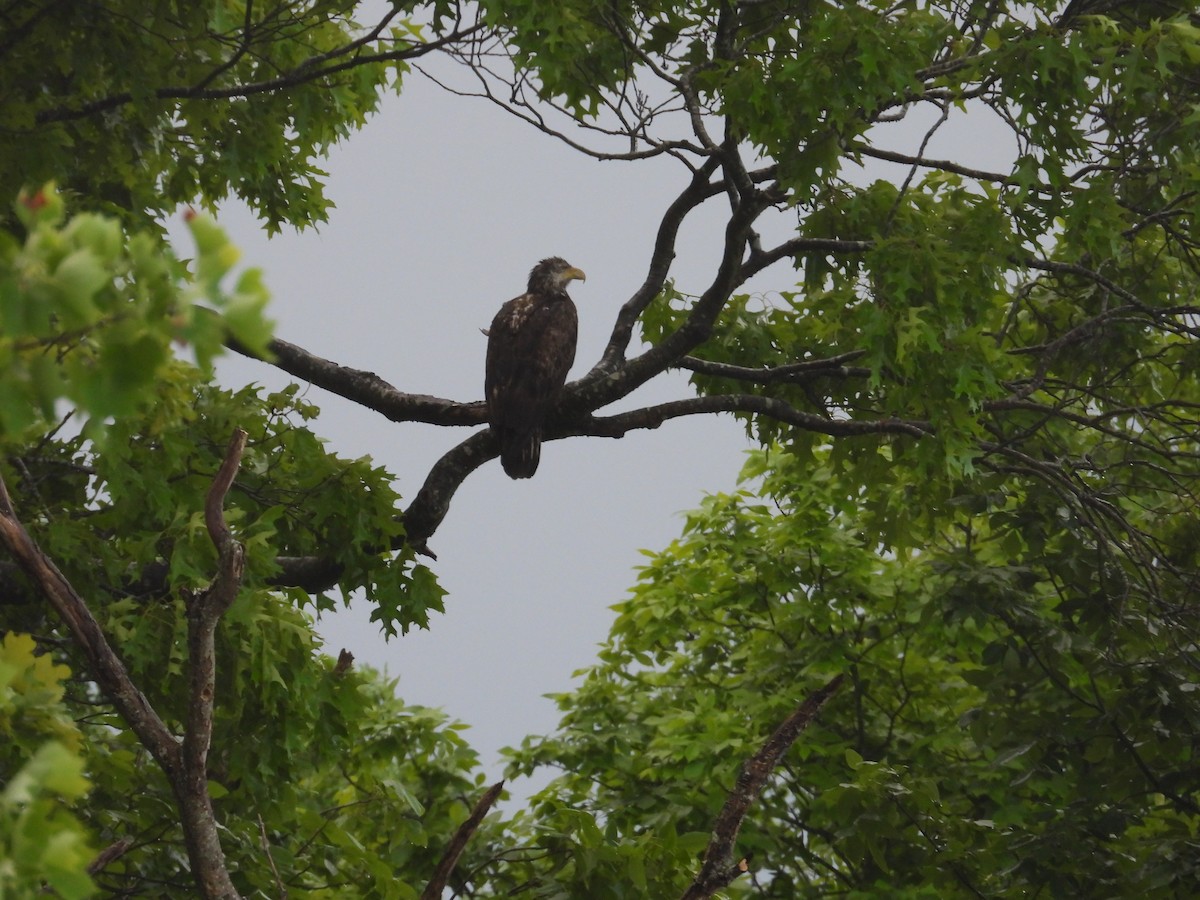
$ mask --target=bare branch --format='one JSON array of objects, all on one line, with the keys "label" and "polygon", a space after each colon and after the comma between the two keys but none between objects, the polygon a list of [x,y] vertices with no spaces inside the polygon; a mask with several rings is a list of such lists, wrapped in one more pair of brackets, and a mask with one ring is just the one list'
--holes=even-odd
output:
[{"label": "bare branch", "polygon": [[[849,436],[873,434],[898,434],[920,437],[933,433],[933,427],[928,422],[891,418],[872,420],[833,419],[799,410],[778,399],[746,394],[721,394],[691,398],[638,409],[606,417],[591,417],[580,424],[572,424],[566,431],[571,435],[588,435],[620,438],[631,430],[656,428],[667,420],[684,416],[720,413],[753,413],[807,430],[832,436]],[[548,439],[566,435],[553,428],[548,432]]]},{"label": "bare branch", "polygon": [[489,429],[474,434],[441,457],[432,468],[419,492],[402,516],[407,539],[418,552],[427,551],[426,543],[443,521],[455,492],[467,476],[484,463],[498,455],[499,449],[494,435]]},{"label": "bare branch", "polygon": [[421,896],[422,900],[440,900],[450,876],[467,844],[504,788],[504,781],[500,781],[489,788],[476,804],[468,818],[459,826],[439,862],[434,874]]},{"label": "bare branch", "polygon": [[756,754],[744,763],[734,788],[716,819],[700,871],[682,896],[682,900],[703,900],[725,887],[748,869],[744,860],[734,864],[733,849],[738,832],[751,804],[759,796],[783,755],[814,719],[819,711],[841,686],[844,676],[839,675],[807,697],[800,705],[771,735]]},{"label": "bare branch", "polygon": [[205,507],[206,527],[219,555],[217,576],[207,591],[187,598],[189,703],[183,743],[183,768],[177,789],[185,840],[194,876],[203,896],[210,898],[230,898],[238,896],[226,867],[208,787],[207,755],[211,745],[215,692],[215,632],[217,623],[236,597],[242,581],[244,566],[244,547],[234,539],[225,520],[223,509],[224,501],[238,471],[248,434],[240,428],[234,431],[222,463],[207,495]]},{"label": "bare branch", "polygon": [[[613,152],[596,149],[573,138],[564,131],[549,124],[544,116],[536,114],[524,100],[506,100],[497,96],[482,67],[468,64],[481,86],[478,91],[457,89],[419,65],[413,67],[441,89],[454,96],[486,100],[517,119],[556,139],[572,149],[591,158],[603,161],[635,161],[669,154],[694,169],[694,164],[687,159],[687,154],[703,155],[703,148],[683,140],[651,140],[643,129],[638,131],[606,129],[571,118],[568,113],[563,113],[575,127],[591,132],[598,132],[606,137],[624,137],[629,140],[630,150],[621,152]],[[639,140],[647,145],[645,149],[636,148]],[[552,102],[543,100],[545,104],[553,106]]]},{"label": "bare branch", "polygon": [[919,155],[914,156],[886,150],[860,143],[855,143],[849,148],[849,152],[912,167],[928,168],[962,175],[974,179],[1005,185],[1017,184],[1014,179],[1006,175],[968,167],[947,160],[929,159]]},{"label": "bare branch", "polygon": [[680,223],[688,211],[699,203],[713,186],[706,181],[717,161],[711,160],[697,172],[690,186],[676,201],[663,219],[652,262],[651,275],[635,295],[622,309],[604,358],[582,379],[566,389],[564,398],[576,409],[595,409],[626,396],[706,340],[719,314],[740,282],[742,261],[751,238],[753,222],[769,204],[761,197],[746,199],[731,213],[725,229],[724,245],[713,279],[694,305],[684,323],[659,344],[615,369],[616,357],[625,351],[635,318],[662,289],[673,253],[675,237]]},{"label": "bare branch", "polygon": [[720,193],[724,189],[710,180],[719,167],[717,159],[710,159],[695,172],[689,184],[667,209],[660,222],[646,277],[642,284],[619,311],[612,334],[600,360],[582,381],[588,382],[600,378],[615,369],[624,356],[632,337],[634,324],[646,308],[663,289],[675,254],[675,244],[680,226],[689,213],[709,198]]},{"label": "bare branch", "polygon": [[275,338],[269,345],[270,359],[255,353],[238,341],[230,339],[226,346],[238,353],[271,364],[288,373],[379,413],[394,422],[414,421],[438,425],[477,425],[486,421],[486,408],[483,401],[459,402],[426,395],[403,393],[374,373],[347,367],[315,355],[294,344]]}]

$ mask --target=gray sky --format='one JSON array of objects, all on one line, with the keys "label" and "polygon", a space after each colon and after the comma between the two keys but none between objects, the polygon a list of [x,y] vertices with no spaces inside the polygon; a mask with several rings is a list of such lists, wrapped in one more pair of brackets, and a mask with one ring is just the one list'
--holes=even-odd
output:
[{"label": "gray sky", "polygon": [[[481,333],[501,303],[523,291],[528,271],[539,258],[559,254],[587,272],[588,282],[571,287],[582,320],[574,379],[591,367],[607,340],[617,309],[642,282],[660,213],[686,182],[686,171],[671,160],[596,163],[487,104],[451,96],[413,73],[400,97],[390,96],[368,127],[345,142],[328,161],[328,194],[337,206],[320,232],[288,233],[270,240],[248,212],[231,205],[219,219],[243,251],[244,264],[264,268],[278,336],[347,366],[374,371],[401,390],[460,400],[481,400],[485,339]],[[480,753],[488,777],[499,777],[498,749],[554,728],[558,715],[543,694],[568,690],[575,671],[590,664],[640,561],[639,548],[659,549],[680,533],[682,512],[697,506],[704,492],[732,489],[746,445],[740,426],[725,416],[678,420],[619,439],[579,438],[546,444],[536,478],[515,483],[492,461],[466,479],[430,545],[439,557],[433,568],[448,593],[445,615],[433,618],[431,629],[384,642],[365,603],[320,622],[330,653],[349,648],[358,659],[400,677],[400,694],[407,702],[439,707],[473,727],[465,736]],[[415,495],[431,465],[471,431],[391,422],[313,387],[307,395],[323,409],[315,428],[343,456],[369,455],[395,475],[406,502]],[[996,166],[1012,156],[1011,137],[994,123],[975,115],[970,124],[940,131],[925,152],[969,165]],[[719,201],[682,229],[673,274],[683,291],[699,291],[710,274],[724,224]],[[227,385],[256,381],[274,387],[291,380],[266,365],[230,358],[220,365]],[[935,115],[917,110],[884,145],[915,153]],[[630,399],[640,405],[688,395],[683,376],[649,384]],[[790,288],[789,271],[781,265],[759,277],[758,287]],[[860,176],[903,179],[906,169],[878,164]]]}]

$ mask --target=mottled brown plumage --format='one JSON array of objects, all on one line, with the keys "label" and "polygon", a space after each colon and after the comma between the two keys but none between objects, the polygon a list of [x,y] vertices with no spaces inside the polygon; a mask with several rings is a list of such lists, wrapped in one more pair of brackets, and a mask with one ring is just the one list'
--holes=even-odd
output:
[{"label": "mottled brown plumage", "polygon": [[540,261],[530,273],[527,292],[505,303],[492,321],[488,334],[485,387],[489,424],[499,440],[503,470],[512,478],[530,478],[538,467],[544,418],[557,400],[575,356],[578,326],[577,310],[565,290],[571,279],[585,279],[584,273],[557,256]]}]

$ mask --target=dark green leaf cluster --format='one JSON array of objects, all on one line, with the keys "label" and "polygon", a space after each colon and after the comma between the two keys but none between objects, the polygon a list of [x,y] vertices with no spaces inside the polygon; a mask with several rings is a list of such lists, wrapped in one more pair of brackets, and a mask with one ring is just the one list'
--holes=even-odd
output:
[{"label": "dark green leaf cluster", "polygon": [[[207,385],[198,371],[178,363],[159,372],[155,399],[110,424],[100,445],[79,437],[44,442],[37,448],[16,456],[13,483],[38,500],[44,521],[37,529],[38,538],[66,572],[113,595],[112,614],[121,609],[145,626],[144,604],[150,597],[175,596],[208,586],[217,558],[203,518],[205,498],[234,426],[250,432],[249,447],[241,474],[227,502],[227,518],[246,546],[248,585],[269,588],[277,577],[281,558],[320,558],[334,575],[328,582],[345,596],[363,589],[387,629],[404,629],[427,622],[430,609],[440,610],[440,590],[428,583],[428,570],[414,564],[411,550],[393,550],[403,545],[403,529],[396,517],[391,476],[365,458],[347,461],[329,453],[306,425],[317,413],[293,387],[265,396],[252,386],[233,393]],[[332,608],[333,600],[316,590],[296,592],[295,601],[319,611]]]},{"label": "dark green leaf cluster", "polygon": [[[290,2],[267,4],[238,2],[58,4],[51,2],[22,3],[0,13],[0,96],[4,97],[3,127],[0,131],[0,197],[13,197],[19,188],[56,178],[87,209],[154,217],[190,201],[211,205],[231,195],[243,199],[273,228],[285,223],[301,226],[324,220],[329,206],[317,161],[336,142],[361,125],[377,106],[381,88],[399,77],[405,66],[393,56],[419,45],[420,33],[408,20],[391,15],[375,39],[366,39],[355,2]],[[366,56],[382,56],[375,65],[356,64]]]}]

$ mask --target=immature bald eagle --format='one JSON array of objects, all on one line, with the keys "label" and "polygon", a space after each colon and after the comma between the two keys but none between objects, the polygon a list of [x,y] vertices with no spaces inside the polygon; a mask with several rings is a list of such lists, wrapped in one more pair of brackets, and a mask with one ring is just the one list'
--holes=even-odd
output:
[{"label": "immature bald eagle", "polygon": [[531,477],[538,467],[543,424],[546,415],[555,403],[574,359],[578,326],[577,310],[565,290],[571,279],[585,280],[585,274],[559,257],[553,257],[540,261],[530,272],[527,292],[505,303],[492,321],[488,334],[485,386],[489,425],[499,440],[503,470],[514,479]]}]

